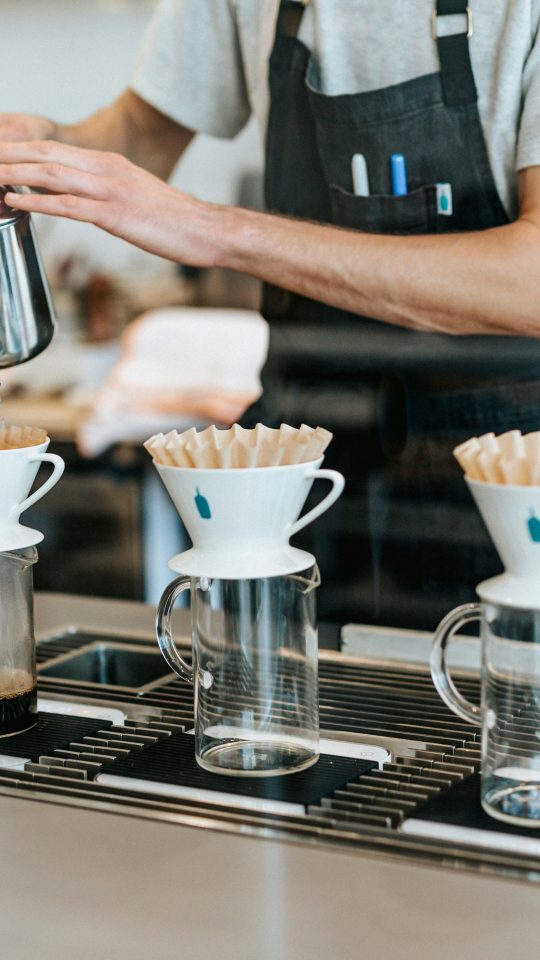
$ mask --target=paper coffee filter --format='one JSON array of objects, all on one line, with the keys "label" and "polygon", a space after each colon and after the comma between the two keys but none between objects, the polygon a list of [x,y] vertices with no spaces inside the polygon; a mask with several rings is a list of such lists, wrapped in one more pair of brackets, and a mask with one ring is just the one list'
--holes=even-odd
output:
[{"label": "paper coffee filter", "polygon": [[143,444],[157,464],[172,466],[213,469],[263,467],[309,462],[320,459],[332,439],[332,433],[321,427],[313,428],[303,424],[299,429],[283,424],[277,430],[258,423],[252,430],[235,423],[230,429],[222,430],[213,425],[198,433],[194,427],[181,433],[173,430],[167,434],[156,434]]},{"label": "paper coffee filter", "polygon": [[35,446],[44,443],[47,438],[47,434],[44,429],[32,426],[7,426],[4,422],[0,422],[0,449],[13,449],[30,446]]},{"label": "paper coffee filter", "polygon": [[491,483],[518,485],[540,485],[540,431],[523,434],[517,428],[496,436],[492,431],[478,437],[473,437],[456,447],[453,453],[468,478]]}]

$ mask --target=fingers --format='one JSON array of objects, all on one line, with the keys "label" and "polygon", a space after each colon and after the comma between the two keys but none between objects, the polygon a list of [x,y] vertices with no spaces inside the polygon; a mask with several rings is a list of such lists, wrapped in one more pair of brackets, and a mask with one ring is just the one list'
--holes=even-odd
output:
[{"label": "fingers", "polygon": [[[88,150],[50,141],[0,143],[0,183],[12,186],[30,185],[33,190],[48,192],[63,196],[71,196],[96,200],[104,200],[123,196],[127,188],[134,192],[133,183],[139,179],[142,172],[123,157],[114,154]],[[5,200],[16,209],[37,210],[35,200],[22,202],[22,194],[10,195],[11,199]]]},{"label": "fingers", "polygon": [[131,165],[126,159],[116,154],[76,147],[58,142],[46,141],[0,142],[0,164],[20,164],[24,163],[37,164],[49,163],[58,164],[97,175],[101,175],[124,169]]},{"label": "fingers", "polygon": [[[173,248],[168,233],[164,243],[162,236],[163,230],[159,217],[157,228],[152,218],[156,218],[155,210],[138,220],[132,216],[125,204],[117,204],[112,201],[83,198],[67,194],[17,194],[8,192],[5,197],[8,205],[28,212],[62,217],[93,224],[116,236],[128,241],[151,253],[172,259],[176,258],[171,252]],[[177,231],[171,235],[176,236]]]},{"label": "fingers", "polygon": [[107,182],[95,175],[65,167],[49,161],[41,164],[22,163],[14,164],[0,163],[0,183],[16,186],[29,185],[33,188],[55,192],[72,193],[90,198],[103,199],[107,194]]},{"label": "fingers", "polygon": [[107,183],[103,179],[90,174],[54,163],[47,162],[42,164],[28,163],[11,164],[7,163],[0,163],[0,183],[4,183],[10,186],[30,186],[35,189],[50,191],[54,193],[74,193],[80,196],[102,199],[107,195]]},{"label": "fingers", "polygon": [[21,210],[49,215],[66,217],[70,219],[93,223],[100,225],[105,204],[99,201],[66,194],[22,194],[7,192],[5,198],[6,202],[9,206]]}]

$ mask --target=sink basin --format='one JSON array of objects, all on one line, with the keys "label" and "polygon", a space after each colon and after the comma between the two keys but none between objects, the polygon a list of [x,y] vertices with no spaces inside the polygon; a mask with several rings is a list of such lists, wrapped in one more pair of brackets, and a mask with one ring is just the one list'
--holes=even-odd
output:
[{"label": "sink basin", "polygon": [[65,682],[142,692],[175,676],[169,671],[161,654],[152,647],[136,646],[106,642],[96,642],[46,662],[46,664],[38,668],[39,678],[48,677]]}]

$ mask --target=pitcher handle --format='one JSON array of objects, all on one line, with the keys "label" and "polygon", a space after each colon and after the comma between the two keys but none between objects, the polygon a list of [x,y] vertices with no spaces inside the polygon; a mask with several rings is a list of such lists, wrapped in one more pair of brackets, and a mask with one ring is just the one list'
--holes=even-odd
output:
[{"label": "pitcher handle", "polygon": [[328,509],[338,498],[342,492],[345,484],[345,480],[342,474],[334,470],[314,469],[305,475],[305,480],[314,479],[329,479],[332,483],[332,488],[326,497],[316,506],[307,513],[298,519],[291,527],[289,531],[289,536],[293,535],[315,519]]},{"label": "pitcher handle", "polygon": [[194,669],[182,658],[177,649],[173,637],[170,623],[174,605],[179,595],[190,588],[190,577],[181,577],[171,582],[164,591],[160,600],[156,617],[156,635],[161,652],[168,665],[176,674],[193,685]]},{"label": "pitcher handle", "polygon": [[448,644],[462,626],[480,619],[482,615],[482,609],[480,603],[467,603],[456,608],[444,617],[435,631],[430,659],[430,668],[434,685],[444,703],[459,717],[474,725],[481,726],[482,709],[471,703],[457,690],[449,673],[446,659]]},{"label": "pitcher handle", "polygon": [[65,464],[63,459],[59,455],[48,453],[40,453],[29,458],[29,462],[41,461],[53,463],[53,470],[51,474],[48,478],[37,490],[15,507],[14,515],[17,517],[45,495],[58,481],[64,472]]}]

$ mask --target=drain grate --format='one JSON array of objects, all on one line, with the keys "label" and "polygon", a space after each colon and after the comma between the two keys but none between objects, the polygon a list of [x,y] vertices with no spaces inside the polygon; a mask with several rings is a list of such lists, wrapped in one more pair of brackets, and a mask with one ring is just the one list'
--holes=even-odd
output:
[{"label": "drain grate", "polygon": [[267,811],[272,808],[263,801],[271,801],[278,812],[286,806],[289,811],[302,815],[308,807],[376,766],[372,761],[322,755],[316,764],[293,775],[256,778],[243,778],[209,773],[196,763],[193,737],[186,734],[176,734],[141,753],[117,760],[108,767],[106,773],[99,777],[100,783],[121,783],[122,778],[129,779],[131,787],[139,790],[146,785],[149,792],[159,791],[162,785],[180,788],[181,792],[168,791],[168,795],[187,798],[206,794],[210,802],[215,802],[216,793],[230,805],[235,806],[235,799],[241,798],[243,806]]},{"label": "drain grate", "polygon": [[454,790],[437,795],[424,804],[403,822],[402,829],[409,834],[472,843],[484,847],[517,851],[536,856],[540,855],[540,820],[537,828],[521,827],[494,819],[482,809],[480,795],[480,774],[474,774],[455,786]]},{"label": "drain grate", "polygon": [[[40,694],[50,699],[120,707],[127,718],[123,727],[98,721],[98,728],[83,736],[77,734],[68,744],[41,755],[22,770],[0,769],[0,793],[65,803],[248,834],[344,845],[354,849],[408,857],[454,866],[508,873],[518,877],[540,880],[540,855],[477,847],[461,842],[408,834],[401,828],[429,801],[452,792],[480,768],[479,732],[449,712],[436,694],[427,667],[381,664],[325,652],[320,658],[320,706],[322,735],[328,739],[387,747],[392,759],[380,769],[355,770],[320,796],[309,798],[300,815],[265,808],[240,810],[228,793],[210,803],[199,795],[179,796],[155,794],[145,773],[136,792],[119,776],[111,783],[112,769],[145,769],[147,759],[165,749],[163,745],[193,726],[192,689],[178,679],[159,682],[139,691],[72,683],[67,679],[39,675]],[[38,645],[38,661],[43,665],[76,649],[98,642],[148,650],[151,638],[72,630],[47,638]],[[473,675],[457,675],[458,686],[469,699],[479,701],[479,683]]]},{"label": "drain grate", "polygon": [[49,713],[38,713],[36,726],[29,730],[12,737],[3,738],[0,742],[0,751],[4,756],[28,758],[36,762],[40,756],[67,747],[74,740],[92,735],[100,729],[111,725],[106,721],[97,721],[91,718],[68,717],[64,715]]}]

